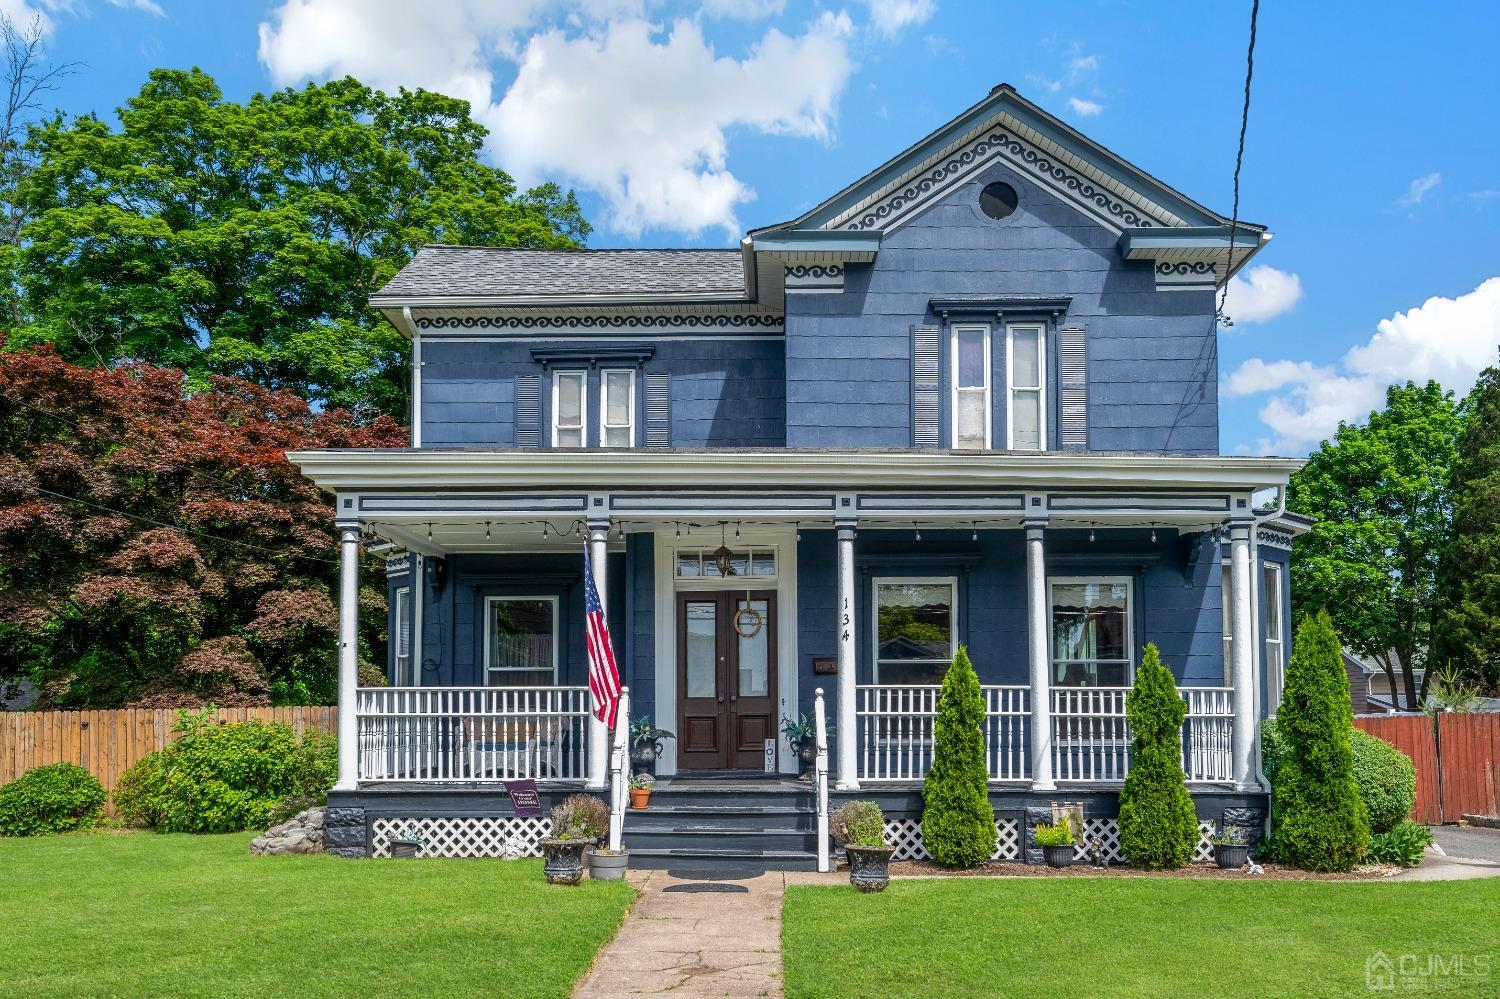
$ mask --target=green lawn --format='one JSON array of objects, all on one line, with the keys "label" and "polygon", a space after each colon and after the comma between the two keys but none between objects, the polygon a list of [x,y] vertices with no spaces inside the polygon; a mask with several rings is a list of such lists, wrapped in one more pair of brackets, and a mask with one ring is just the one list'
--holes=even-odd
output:
[{"label": "green lawn", "polygon": [[1229,882],[1191,879],[1055,879],[958,879],[897,881],[882,895],[862,896],[849,887],[792,886],[787,889],[783,928],[785,982],[788,997],[995,996],[1161,996],[1224,995],[1371,996],[1366,981],[1366,958],[1376,951],[1417,955],[1424,970],[1432,953],[1453,969],[1452,955],[1465,955],[1468,970],[1487,964],[1488,977],[1421,976],[1398,979],[1397,992],[1500,995],[1500,879],[1436,883]]},{"label": "green lawn", "polygon": [[249,834],[220,836],[79,834],[27,840],[0,839],[0,996],[460,996],[565,996],[621,922],[634,890],[622,883],[588,882],[574,889],[545,885],[539,861],[352,861],[326,856],[267,858],[248,855]]}]

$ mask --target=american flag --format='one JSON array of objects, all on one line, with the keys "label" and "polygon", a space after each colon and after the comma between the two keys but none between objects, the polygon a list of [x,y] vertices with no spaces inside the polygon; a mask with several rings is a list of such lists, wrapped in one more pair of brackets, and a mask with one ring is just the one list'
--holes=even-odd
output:
[{"label": "american flag", "polygon": [[587,545],[585,551],[585,601],[586,645],[589,662],[589,684],[592,695],[594,717],[614,728],[621,691],[621,683],[612,648],[612,641],[604,612],[595,583]]}]

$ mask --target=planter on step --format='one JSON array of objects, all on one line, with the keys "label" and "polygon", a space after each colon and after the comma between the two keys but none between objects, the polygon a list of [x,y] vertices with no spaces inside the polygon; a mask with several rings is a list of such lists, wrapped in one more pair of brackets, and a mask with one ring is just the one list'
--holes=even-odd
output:
[{"label": "planter on step", "polygon": [[1215,844],[1213,848],[1214,858],[1218,867],[1222,869],[1237,869],[1245,865],[1249,858],[1249,846],[1244,844]]},{"label": "planter on step", "polygon": [[850,881],[859,891],[867,893],[884,891],[889,883],[889,864],[895,848],[891,846],[864,846],[850,843],[845,845],[850,865]]},{"label": "planter on step", "polygon": [[584,840],[562,840],[547,838],[540,841],[545,860],[544,871],[548,883],[560,885],[577,885],[583,878],[583,852],[592,844]]},{"label": "planter on step", "polygon": [[616,881],[623,881],[628,864],[628,850],[612,851],[598,848],[587,851],[589,877],[593,880]]},{"label": "planter on step", "polygon": [[1073,844],[1042,846],[1045,863],[1054,868],[1065,868],[1074,862],[1075,848]]},{"label": "planter on step", "polygon": [[631,808],[643,810],[648,808],[649,800],[652,792],[652,788],[637,788],[631,787],[630,792]]}]

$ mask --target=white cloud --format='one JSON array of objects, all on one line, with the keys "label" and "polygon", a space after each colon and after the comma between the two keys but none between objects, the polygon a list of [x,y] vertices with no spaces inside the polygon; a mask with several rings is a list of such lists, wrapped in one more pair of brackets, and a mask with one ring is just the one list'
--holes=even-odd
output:
[{"label": "white cloud", "polygon": [[1424,176],[1413,179],[1410,184],[1407,193],[1397,199],[1397,204],[1406,207],[1410,207],[1420,204],[1426,196],[1441,183],[1442,179],[1440,172],[1434,172]]},{"label": "white cloud", "polygon": [[742,60],[718,56],[695,21],[678,20],[662,42],[642,21],[614,21],[602,36],[571,37],[557,30],[532,36],[522,56],[516,80],[491,118],[507,165],[526,178],[562,173],[603,194],[611,210],[610,227],[633,237],[650,228],[672,228],[695,233],[718,226],[734,237],[740,230],[735,207],[754,195],[727,167],[727,130],[743,125],[764,133],[828,139],[837,98],[852,71],[845,40],[853,28],[847,16],[825,14],[798,37],[787,36],[773,27]]},{"label": "white cloud", "polygon": [[118,8],[139,10],[157,17],[165,17],[165,10],[154,0],[106,0],[110,5]]},{"label": "white cloud", "polygon": [[705,15],[710,17],[749,20],[757,20],[767,17],[781,14],[785,7],[785,0],[702,0],[700,10]]},{"label": "white cloud", "polygon": [[925,23],[935,12],[936,8],[935,0],[864,0],[870,10],[872,23],[878,32],[887,37],[893,36],[909,25]]},{"label": "white cloud", "polygon": [[49,12],[57,9],[55,4],[47,3],[34,4],[21,0],[0,0],[0,16],[8,19],[15,28],[24,33],[35,23],[39,26],[42,34],[50,34],[54,26]]},{"label": "white cloud", "polygon": [[1104,110],[1104,106],[1097,102],[1073,96],[1068,99],[1067,106],[1076,113],[1082,116],[1089,117],[1096,116]]},{"label": "white cloud", "polygon": [[1291,310],[1303,295],[1299,275],[1263,265],[1251,267],[1248,271],[1236,275],[1230,280],[1224,312],[1237,324],[1266,322]]},{"label": "white cloud", "polygon": [[1281,453],[1300,453],[1334,433],[1340,421],[1360,421],[1383,403],[1386,386],[1410,380],[1420,384],[1432,379],[1462,396],[1472,388],[1479,372],[1496,361],[1500,340],[1500,277],[1491,277],[1469,293],[1454,298],[1434,297],[1414,308],[1380,321],[1368,342],[1349,349],[1337,366],[1314,365],[1307,362],[1248,360],[1223,381],[1223,393],[1229,397],[1273,393],[1258,413],[1275,437],[1261,440],[1260,450]]},{"label": "white cloud", "polygon": [[[825,13],[792,34],[770,27],[738,58],[716,52],[696,17],[655,24],[644,19],[649,0],[525,0],[504,4],[465,0],[413,5],[409,0],[284,0],[259,28],[261,60],[278,85],[350,74],[383,89],[423,87],[469,101],[475,117],[491,129],[490,155],[525,184],[554,178],[599,193],[607,204],[606,226],[631,237],[653,227],[696,233],[717,227],[738,236],[737,207],[755,196],[728,165],[729,132],[736,130],[828,140],[838,102],[853,68],[848,48],[855,27],[846,13]],[[781,6],[764,0],[714,0],[712,12],[743,16]],[[514,66],[515,78],[502,95],[496,69]]]}]

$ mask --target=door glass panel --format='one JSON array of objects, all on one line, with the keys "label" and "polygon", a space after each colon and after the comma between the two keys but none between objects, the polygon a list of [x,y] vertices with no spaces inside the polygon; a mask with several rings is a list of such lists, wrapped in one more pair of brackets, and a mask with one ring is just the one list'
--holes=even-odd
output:
[{"label": "door glass panel", "polygon": [[736,602],[736,612],[749,608],[758,614],[760,619],[760,628],[754,635],[747,637],[738,632],[742,630],[749,631],[749,627],[736,627],[736,637],[738,644],[738,692],[741,697],[768,697],[768,656],[770,625],[767,601],[738,598]]},{"label": "door glass panel", "polygon": [[713,602],[688,602],[686,606],[686,697],[716,697],[717,653],[717,626],[716,617],[717,605]]}]

